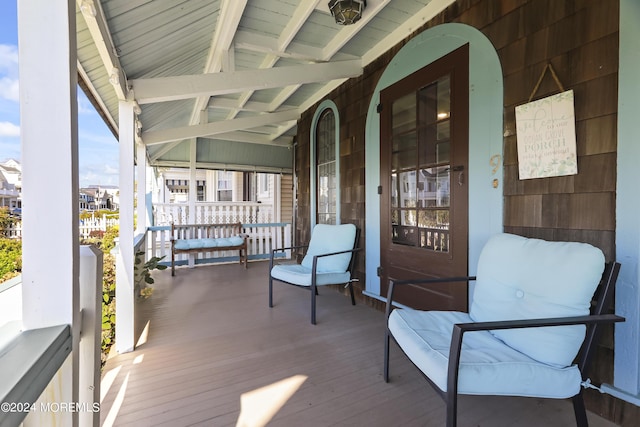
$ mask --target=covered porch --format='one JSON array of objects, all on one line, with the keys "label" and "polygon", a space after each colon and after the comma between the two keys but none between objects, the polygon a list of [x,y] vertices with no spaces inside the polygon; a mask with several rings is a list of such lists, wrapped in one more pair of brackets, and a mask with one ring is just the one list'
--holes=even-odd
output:
[{"label": "covered porch", "polygon": [[[274,287],[274,308],[269,309],[267,303],[267,261],[252,262],[246,271],[236,264],[183,268],[173,279],[168,271],[156,271],[153,296],[141,303],[137,329],[143,332],[134,351],[112,356],[105,365],[102,383],[101,422],[102,426],[173,426],[177,425],[254,426],[372,426],[376,425],[439,426],[444,424],[444,403],[399,350],[392,346],[391,381],[387,385],[382,378],[384,313],[359,301],[355,307],[336,289],[322,288],[318,301],[318,325],[309,324],[309,294],[304,290],[282,285]],[[566,426],[575,423],[571,402],[523,398],[475,396],[462,396],[459,408],[459,426]],[[596,427],[616,425],[589,412],[590,425]]]},{"label": "covered porch", "polygon": [[[347,172],[337,185],[338,219],[363,225],[365,257],[361,262],[362,293],[375,306],[384,297],[376,271],[380,265],[379,130],[375,97],[410,69],[391,60],[411,40],[434,42],[419,55],[400,55],[431,63],[452,48],[438,43],[444,35],[460,44],[459,30],[473,35],[474,61],[484,59],[482,49],[490,46],[495,74],[490,85],[474,85],[474,78],[488,76],[482,62],[472,63],[470,173],[470,261],[464,265],[473,274],[477,250],[490,233],[505,231],[599,241],[611,259],[621,259],[623,268],[615,309],[629,320],[617,329],[606,358],[602,404],[613,419],[634,424],[639,405],[638,266],[637,132],[634,116],[638,104],[637,5],[631,0],[615,1],[608,20],[599,21],[604,9],[597,1],[560,3],[562,10],[539,8],[534,1],[477,2],[462,0],[370,0],[362,20],[352,27],[336,27],[324,1],[254,1],[150,2],[56,0],[19,2],[21,130],[24,163],[23,316],[12,340],[38,341],[26,332],[55,328],[51,341],[64,344],[60,349],[38,348],[51,372],[33,367],[15,382],[35,396],[11,395],[17,401],[35,401],[43,389],[50,402],[92,402],[96,371],[78,366],[84,350],[78,346],[95,322],[79,300],[84,283],[99,284],[103,272],[96,268],[83,278],[78,227],[78,84],[118,136],[120,153],[120,250],[117,260],[117,355],[106,364],[99,420],[105,425],[262,425],[251,417],[264,413],[251,405],[282,394],[283,399],[264,410],[272,425],[442,425],[444,405],[399,351],[392,351],[392,383],[385,384],[381,376],[384,314],[362,302],[354,308],[338,292],[324,291],[318,304],[318,326],[308,325],[308,294],[296,289],[276,288],[276,308],[267,308],[265,262],[253,262],[246,271],[233,264],[182,269],[172,281],[169,272],[157,272],[154,296],[146,300],[137,299],[134,277],[135,254],[142,245],[152,245],[148,217],[154,185],[152,169],[179,167],[189,170],[189,188],[197,187],[197,169],[293,174],[293,240],[306,241],[318,206],[314,168],[317,154],[311,133],[319,106],[335,109],[345,120],[336,129],[337,170]],[[583,171],[576,181],[543,181],[540,186],[521,183],[516,174],[514,119],[504,112],[526,99],[521,79],[538,77],[537,66],[551,61],[564,63],[568,81],[597,106],[593,112],[580,103]],[[466,397],[460,402],[460,425],[573,425],[571,404],[529,399]],[[526,33],[532,46],[549,35],[549,46],[562,45],[557,28],[589,27],[597,18],[594,33],[561,51],[552,49],[525,60],[524,38],[510,30],[544,23],[539,32]],[[96,419],[80,420],[77,412],[28,415],[24,425],[96,425]],[[543,222],[542,213],[560,212],[569,203],[576,217]],[[56,195],[43,186],[43,173],[55,165]],[[570,72],[576,57],[594,67],[588,75]],[[599,52],[620,54],[600,65]],[[591,425],[612,425],[591,414]],[[92,375],[88,383],[78,380],[86,370]],[[194,208],[185,221],[196,221]],[[92,353],[99,347],[91,341],[87,345]],[[98,253],[89,264],[99,267]],[[196,206],[195,190],[188,201]],[[43,217],[56,202],[59,208]],[[554,12],[567,18],[556,22]],[[42,245],[43,235],[53,244]],[[485,97],[494,101],[488,110]]]}]

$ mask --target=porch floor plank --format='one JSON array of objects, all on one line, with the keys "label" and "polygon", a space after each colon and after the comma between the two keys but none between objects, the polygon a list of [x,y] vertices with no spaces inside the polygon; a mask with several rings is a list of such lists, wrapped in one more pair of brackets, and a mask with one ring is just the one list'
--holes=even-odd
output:
[{"label": "porch floor plank", "polygon": [[[278,283],[274,284],[274,309],[267,305],[267,262],[253,262],[246,270],[237,264],[178,268],[176,276],[172,278],[169,271],[154,271],[154,292],[150,298],[139,302],[138,321],[141,326],[148,322],[148,337],[132,352],[111,357],[103,370],[101,420],[103,426],[283,426],[440,426],[444,424],[444,403],[415,368],[393,344],[391,351],[391,381],[387,385],[382,378],[384,314],[361,303],[352,306],[348,298],[331,289],[321,289],[317,304],[317,325],[310,325],[310,292]],[[575,424],[571,402],[526,398],[461,396],[459,403],[459,426],[529,426],[562,427]],[[590,426],[613,427],[613,423],[589,413]]]}]

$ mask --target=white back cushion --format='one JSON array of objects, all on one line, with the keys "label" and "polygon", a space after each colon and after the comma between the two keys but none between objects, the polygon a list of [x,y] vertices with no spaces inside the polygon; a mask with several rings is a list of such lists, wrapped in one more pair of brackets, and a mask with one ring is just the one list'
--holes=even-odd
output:
[{"label": "white back cushion", "polygon": [[[318,224],[314,227],[307,252],[301,264],[310,269],[312,268],[313,256],[353,249],[356,235],[356,227],[352,224],[332,225],[322,224]],[[319,258],[317,268],[317,272],[346,272],[352,255],[350,251],[349,253]]]},{"label": "white back cushion", "polygon": [[[475,322],[484,321],[577,316],[589,314],[590,303],[603,271],[605,261],[602,251],[588,244],[572,242],[552,242],[507,234],[501,234],[492,237],[482,250],[479,261],[476,285],[469,315]],[[567,366],[572,363],[584,339],[585,326],[571,326],[491,331],[494,335],[513,348],[540,362],[558,366]]]}]

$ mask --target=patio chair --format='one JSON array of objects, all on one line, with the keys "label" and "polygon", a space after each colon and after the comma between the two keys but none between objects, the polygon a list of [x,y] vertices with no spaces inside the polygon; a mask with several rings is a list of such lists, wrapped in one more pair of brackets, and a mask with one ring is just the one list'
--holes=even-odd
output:
[{"label": "patio chair", "polygon": [[[490,238],[480,255],[476,276],[444,279],[390,281],[386,308],[387,322],[384,357],[384,380],[389,382],[389,342],[391,336],[405,354],[446,402],[446,426],[456,426],[457,394],[519,396],[562,399],[571,397],[578,426],[588,426],[581,387],[589,384],[587,370],[595,345],[599,327],[602,323],[624,321],[622,317],[603,313],[609,309],[620,265],[616,263],[605,264],[602,252],[589,244],[570,242],[550,242],[502,233]],[[470,312],[438,311],[424,311],[409,309],[393,309],[393,294],[396,287],[409,284],[476,281]],[[600,282],[595,304],[590,311],[592,298]]]},{"label": "patio chair", "polygon": [[[316,325],[316,305],[317,287],[332,284],[346,284],[349,288],[352,305],[355,305],[355,300],[352,282],[358,280],[352,278],[353,270],[355,263],[355,255],[358,251],[359,229],[353,224],[332,225],[318,224],[313,229],[311,239],[308,245],[297,246],[273,249],[270,254],[269,279],[269,307],[273,307],[273,280],[292,285],[309,289],[311,294],[311,323]],[[306,254],[300,264],[282,264],[274,265],[275,254],[281,251],[306,248]]]}]

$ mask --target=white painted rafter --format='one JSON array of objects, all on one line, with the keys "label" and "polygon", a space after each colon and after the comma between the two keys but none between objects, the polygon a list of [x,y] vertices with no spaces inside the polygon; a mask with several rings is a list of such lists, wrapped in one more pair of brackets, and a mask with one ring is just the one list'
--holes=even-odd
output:
[{"label": "white painted rafter", "polygon": [[198,137],[204,137],[234,131],[258,127],[266,125],[279,124],[284,121],[296,120],[299,115],[298,110],[291,110],[275,113],[269,113],[256,116],[239,118],[235,119],[197,125],[154,131],[143,132],[142,139],[146,145],[152,145]]},{"label": "white painted rafter", "polygon": [[[324,62],[324,49],[309,45],[297,42],[292,42],[284,49],[282,49],[277,38],[245,31],[239,30],[234,40],[234,45],[236,49],[241,49],[258,53],[273,55],[278,57],[311,62]],[[344,54],[340,54],[340,60],[345,60],[356,59],[357,57],[353,55]]]},{"label": "white painted rafter", "polygon": [[[274,112],[274,109],[271,108],[271,104],[263,102],[251,101],[247,102],[242,105],[241,106],[239,100],[234,99],[214,97],[210,101],[208,107],[210,108],[227,109],[231,110],[238,109],[245,111],[258,112]],[[296,106],[288,105],[281,105],[280,108],[284,110],[295,108],[297,108]]]},{"label": "white painted rafter", "polygon": [[[356,24],[343,27],[336,35],[322,50],[320,54],[320,61],[330,61],[348,41],[353,37],[391,1],[389,0],[381,0],[372,4],[368,7],[360,20]],[[279,93],[271,104],[273,108],[277,108],[283,103],[299,88],[291,85],[285,88]],[[327,92],[322,92],[318,91],[316,93],[321,97],[325,96]],[[354,76],[343,76],[346,77],[356,77]],[[341,84],[344,80],[343,78],[340,82]]]},{"label": "white painted rafter", "polygon": [[246,70],[229,73],[215,73],[199,75],[164,77],[145,79],[135,79],[130,81],[139,104],[145,104],[191,98],[233,93],[249,90],[263,89],[309,83],[324,82],[329,80],[340,79],[358,76],[363,72],[359,60],[283,67],[254,70]]},{"label": "white painted rafter", "polygon": [[[287,168],[260,166],[259,168],[249,165],[225,163],[199,162],[195,162],[195,169],[225,170],[244,171],[254,171],[259,170],[264,173],[284,173],[291,174],[293,169]],[[190,162],[188,161],[168,161],[157,161],[151,165],[158,168],[172,168],[176,167],[181,168],[185,168],[189,166]]]},{"label": "white painted rafter", "polygon": [[323,49],[323,58],[327,60],[331,59],[346,43],[365,27],[365,25],[373,19],[391,0],[382,0],[376,3],[370,2],[363,15],[359,21],[352,25],[344,26],[338,33]]},{"label": "white painted rafter", "polygon": [[[203,73],[216,73],[221,71],[224,57],[232,46],[234,37],[248,0],[221,0],[221,11],[218,19]],[[201,111],[205,110],[209,100],[209,96],[205,95],[197,98],[193,109],[189,123],[196,124],[200,122],[200,115]]]},{"label": "white painted rafter", "polygon": [[256,133],[247,131],[236,131],[232,132],[228,132],[219,134],[216,135],[216,139],[230,141],[266,145],[285,146],[289,147],[292,143],[293,137],[284,137],[280,134],[276,136]]},{"label": "white painted rafter", "polygon": [[116,84],[112,83],[117,96],[119,100],[125,100],[127,96],[127,87],[126,76],[123,71],[115,51],[114,45],[112,41],[110,33],[100,2],[91,0],[76,0],[76,4],[81,11],[92,39],[95,45],[103,65],[107,73],[111,74],[115,73],[118,77],[113,79]]},{"label": "white painted rafter", "polygon": [[[276,43],[276,53],[284,52],[309,17],[314,11],[320,0],[308,0],[300,3],[294,12],[291,18],[279,37]],[[267,54],[259,68],[264,69],[272,68],[277,63],[280,58],[277,54]],[[240,102],[241,106],[248,102],[254,91],[250,90],[243,94],[240,98]],[[232,119],[237,115],[239,110],[234,110],[228,115],[226,119]]]}]

